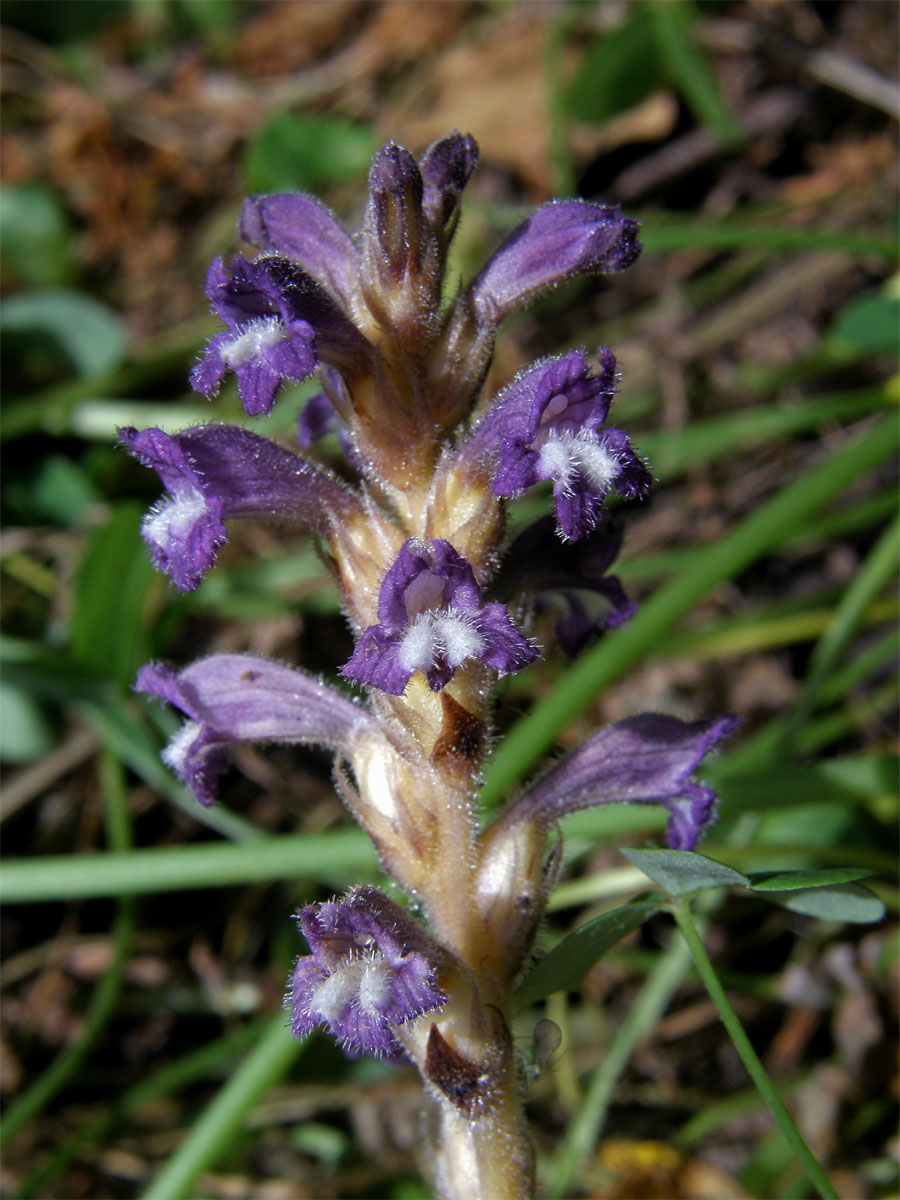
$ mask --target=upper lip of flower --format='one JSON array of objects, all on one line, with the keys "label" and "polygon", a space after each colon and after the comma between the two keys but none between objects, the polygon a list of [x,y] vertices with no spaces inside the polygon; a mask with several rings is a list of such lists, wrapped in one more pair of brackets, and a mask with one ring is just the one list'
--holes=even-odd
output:
[{"label": "upper lip of flower", "polygon": [[732,716],[688,723],[664,714],[640,714],[599,731],[547,771],[526,791],[497,823],[508,827],[530,820],[546,825],[567,813],[604,803],[656,803],[669,809],[668,841],[671,848],[691,850],[715,816],[715,791],[690,779],[706,755],[735,730],[739,722]]}]

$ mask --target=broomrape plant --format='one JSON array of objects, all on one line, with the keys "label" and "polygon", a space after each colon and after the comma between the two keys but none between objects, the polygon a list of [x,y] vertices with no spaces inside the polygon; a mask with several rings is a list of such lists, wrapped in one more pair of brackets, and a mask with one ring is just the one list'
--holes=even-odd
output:
[{"label": "broomrape plant", "polygon": [[[615,208],[575,200],[545,204],[509,235],[477,276],[444,305],[447,254],[478,153],[473,138],[455,133],[431,146],[420,161],[391,142],[373,160],[363,227],[353,239],[321,203],[301,193],[247,199],[239,230],[258,253],[212,264],[206,294],[226,328],[210,341],[191,375],[194,389],[210,397],[232,372],[248,415],[269,414],[283,385],[315,375],[323,390],[307,402],[296,433],[303,450],[329,430],[339,433],[353,487],[309,457],[233,425],[203,425],[170,435],[156,428],[120,430],[127,451],[158,472],[167,493],[147,516],[142,531],[155,563],[182,590],[195,589],[214,564],[231,519],[254,517],[312,529],[337,583],[356,646],[341,672],[356,698],[300,671],[250,654],[213,655],[177,670],[155,662],[141,669],[136,688],[178,707],[188,719],[163,756],[204,805],[212,804],[230,744],[247,741],[308,743],[335,752],[334,782],[348,809],[372,840],[384,870],[421,912],[421,920],[374,886],[362,886],[298,913],[310,952],[296,963],[285,1004],[296,1037],[324,1025],[348,1053],[412,1060],[422,1077],[430,1104],[425,1126],[434,1185],[440,1196],[499,1199],[533,1194],[533,1160],[521,1108],[521,1074],[510,1033],[511,990],[527,959],[561,860],[557,820],[578,808],[623,801],[667,806],[669,847],[691,850],[714,816],[715,795],[691,778],[705,756],[735,725],[729,717],[688,724],[663,715],[638,715],[599,732],[553,766],[481,832],[475,797],[490,731],[495,680],[521,670],[545,651],[529,635],[530,615],[555,592],[562,605],[557,632],[562,649],[573,653],[598,630],[625,621],[634,610],[610,569],[620,532],[603,507],[607,496],[644,497],[652,475],[624,432],[607,424],[618,380],[613,353],[575,351],[528,366],[497,396],[481,395],[498,328],[505,317],[570,276],[623,271],[638,256],[637,224]],[[543,482],[552,485],[554,511],[507,544],[506,502]],[[603,620],[588,615],[585,592],[604,597]]]}]

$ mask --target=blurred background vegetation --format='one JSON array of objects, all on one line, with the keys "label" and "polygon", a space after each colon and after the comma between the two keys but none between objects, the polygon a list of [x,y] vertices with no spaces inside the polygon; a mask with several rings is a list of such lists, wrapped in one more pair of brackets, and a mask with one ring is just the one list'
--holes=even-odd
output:
[{"label": "blurred background vegetation", "polygon": [[[503,331],[489,391],[535,357],[577,345],[613,347],[624,375],[616,413],[659,478],[650,502],[628,508],[620,576],[643,606],[639,617],[574,663],[543,662],[508,683],[497,718],[504,731],[485,791],[496,803],[551,746],[572,746],[600,724],[649,708],[691,718],[736,711],[743,731],[709,771],[722,796],[721,818],[703,851],[743,871],[847,865],[867,869],[887,917],[868,925],[812,918],[734,891],[703,901],[707,943],[752,1040],[842,1196],[885,1197],[897,1192],[896,582],[897,220],[897,7],[879,0],[553,3],[378,0],[98,0],[82,4],[4,0],[2,190],[3,491],[2,612],[4,1194],[10,1196],[415,1197],[419,1086],[414,1076],[371,1061],[349,1062],[322,1038],[298,1049],[281,1038],[278,1010],[290,962],[303,948],[290,911],[378,871],[365,841],[344,820],[324,755],[242,748],[215,810],[201,811],[158,761],[176,718],[130,694],[136,667],[153,656],[181,663],[216,649],[270,654],[332,676],[351,644],[326,576],[308,541],[272,528],[235,528],[219,568],[196,593],[181,597],[150,569],[137,530],[158,481],[115,449],[117,424],[182,426],[214,416],[286,436],[309,388],[293,389],[268,420],[247,421],[231,388],[212,406],[187,390],[187,370],[214,324],[201,291],[209,259],[236,246],[235,218],[247,190],[313,189],[354,227],[361,217],[369,156],[389,136],[418,151],[453,127],[475,134],[483,154],[454,251],[462,279],[530,206],[563,193],[620,203],[643,221],[644,256],[626,276],[565,286]],[[528,1100],[542,1176],[570,1196],[805,1197],[809,1185],[750,1083],[662,913],[603,957],[580,987],[524,1011],[517,1029],[530,1064]],[[569,819],[568,864],[543,944],[649,886],[615,848],[654,841],[664,814],[610,810]],[[545,1015],[563,1031],[559,1049],[536,1022]]]}]

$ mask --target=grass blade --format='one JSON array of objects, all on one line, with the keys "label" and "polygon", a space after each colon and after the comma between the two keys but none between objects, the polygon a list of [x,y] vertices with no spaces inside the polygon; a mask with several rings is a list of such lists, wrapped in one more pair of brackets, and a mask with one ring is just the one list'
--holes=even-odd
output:
[{"label": "grass blade", "polygon": [[803,1166],[811,1183],[825,1200],[838,1200],[837,1194],[824,1171],[813,1155],[776,1091],[728,999],[724,989],[707,954],[687,901],[680,901],[672,910],[698,972],[753,1082],[765,1101],[779,1127]]},{"label": "grass blade", "polygon": [[88,859],[83,856],[49,856],[2,863],[2,898],[4,903],[28,903],[102,896],[132,895],[304,877],[330,883],[342,882],[361,874],[375,875],[376,861],[371,845],[359,829],[345,829],[314,835],[285,835],[239,844],[214,842],[190,846],[144,849],[126,853],[112,853]]},{"label": "grass blade", "polygon": [[279,1081],[293,1065],[307,1043],[292,1038],[286,1027],[286,1018],[280,1011],[274,1018],[254,1049],[203,1113],[163,1170],[143,1193],[143,1200],[178,1200],[196,1193],[194,1185],[201,1172],[213,1166],[218,1157],[226,1150],[242,1127],[248,1112],[268,1087]]}]

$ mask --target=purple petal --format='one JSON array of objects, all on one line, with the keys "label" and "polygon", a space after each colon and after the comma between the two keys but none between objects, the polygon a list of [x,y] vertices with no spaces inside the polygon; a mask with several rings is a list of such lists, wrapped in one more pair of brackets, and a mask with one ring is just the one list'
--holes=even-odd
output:
[{"label": "purple petal", "polygon": [[231,331],[256,317],[272,315],[279,312],[279,298],[265,271],[241,256],[233,255],[227,268],[222,257],[215,258],[209,269],[206,281],[206,294],[214,310]]},{"label": "purple petal", "polygon": [[316,1025],[325,1024],[348,1052],[395,1056],[400,1051],[392,1030],[445,1004],[446,996],[435,983],[436,972],[448,962],[448,955],[406,911],[373,887],[357,887],[342,899],[302,909],[298,916],[313,955],[299,959],[293,974],[288,999],[291,1012],[291,1028],[295,1036],[303,1037]]},{"label": "purple petal", "polygon": [[127,450],[143,464],[156,470],[169,494],[150,510],[142,523],[142,534],[156,568],[169,574],[177,587],[184,592],[195,589],[215,561],[218,551],[228,538],[225,523],[227,495],[215,487],[209,488],[200,471],[183,434],[173,437],[156,428],[139,431],[131,427],[118,430],[120,438]]},{"label": "purple petal", "polygon": [[194,590],[214,563],[217,552],[227,539],[225,520],[248,517],[280,520],[326,532],[330,522],[346,515],[356,503],[352,495],[333,478],[269,440],[234,426],[209,425],[192,428],[171,436],[156,428],[139,431],[127,427],[119,431],[123,445],[142,463],[155,469],[169,494],[146,517],[142,532],[158,569],[166,571],[181,590]]},{"label": "purple petal", "polygon": [[288,258],[321,284],[338,300],[347,311],[351,311],[359,268],[360,256],[352,240],[328,209],[316,199],[298,192],[247,198],[244,203],[240,224],[241,237],[262,250]]},{"label": "purple petal", "polygon": [[307,448],[331,433],[336,432],[341,422],[331,401],[325,393],[316,393],[308,399],[297,421],[296,428],[297,441],[301,448]]},{"label": "purple petal", "polygon": [[282,384],[299,382],[309,376],[318,365],[314,331],[308,323],[298,320],[286,325],[274,318],[261,318],[253,326],[249,326],[223,350],[223,362],[235,373],[244,409],[251,417],[270,413]]},{"label": "purple petal", "polygon": [[484,638],[486,645],[479,658],[502,675],[515,673],[539,658],[538,648],[519,634],[513,625],[507,609],[502,603],[488,603],[476,620],[476,626]]},{"label": "purple petal", "polygon": [[470,294],[475,310],[483,320],[495,326],[508,314],[563,280],[580,274],[618,271],[630,265],[641,251],[636,239],[637,222],[625,216],[616,208],[580,201],[562,201],[548,204],[539,209],[506,239],[471,285]]},{"label": "purple petal", "polygon": [[207,293],[216,311],[228,326],[228,331],[211,339],[191,375],[191,385],[196,391],[208,396],[216,394],[225,374],[230,370],[236,374],[245,409],[251,416],[269,412],[282,382],[303,380],[318,364],[315,332],[311,324],[286,307],[278,290],[265,270],[240,258],[234,258],[229,275],[220,258],[213,263],[207,278]]},{"label": "purple petal", "polygon": [[179,708],[190,719],[165,750],[163,759],[194,792],[201,804],[208,805],[214,800],[216,778],[225,765],[227,746],[240,742],[292,742],[320,745],[344,754],[361,735],[378,730],[371,715],[338,692],[303,672],[250,655],[215,655],[193,663],[178,672],[162,664],[148,664],[137,674],[136,690],[157,697]]},{"label": "purple petal", "polygon": [[645,714],[621,722],[599,732],[553,767],[518,800],[502,821],[509,824],[535,820],[549,824],[565,814],[602,803],[658,803],[669,809],[668,841],[671,848],[691,850],[714,816],[715,792],[690,780],[706,754],[738,726],[734,716],[688,724],[667,715]]},{"label": "purple petal", "polygon": [[478,163],[478,145],[471,136],[454,133],[433,143],[426,152],[421,163],[421,172],[424,184],[423,207],[426,215],[432,226],[439,229],[447,226],[456,213],[461,195]]},{"label": "purple petal", "polygon": [[430,542],[420,539],[409,539],[401,548],[395,561],[386,574],[381,586],[378,613],[381,622],[388,631],[396,633],[406,629],[412,619],[425,609],[451,606],[467,612],[475,612],[481,607],[481,594],[470,565],[444,539],[435,539]]},{"label": "purple petal", "polygon": [[423,180],[415,160],[404,147],[390,142],[375,155],[369,174],[369,208],[363,235],[366,246],[365,256],[378,275],[385,266],[389,275],[398,280],[419,266],[425,254],[429,234],[422,209]]},{"label": "purple petal", "polygon": [[358,683],[378,688],[392,695],[401,695],[405,689],[413,672],[402,667],[399,660],[400,638],[397,634],[391,634],[381,625],[373,625],[364,630],[355,646],[351,657],[341,669],[342,676]]},{"label": "purple petal", "polygon": [[[430,544],[430,556],[433,564],[429,569],[432,573],[445,582],[444,604],[463,612],[475,612],[480,606],[482,602],[481,590],[478,586],[471,565],[444,539],[431,539]],[[409,593],[407,593],[407,606],[409,610]]]}]

